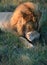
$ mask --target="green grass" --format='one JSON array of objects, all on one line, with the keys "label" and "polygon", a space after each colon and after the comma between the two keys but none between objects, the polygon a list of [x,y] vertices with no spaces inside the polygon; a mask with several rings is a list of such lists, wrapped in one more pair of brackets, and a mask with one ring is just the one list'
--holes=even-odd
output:
[{"label": "green grass", "polygon": [[47,46],[44,46],[38,45],[34,48],[29,48],[29,49],[25,47],[24,48],[24,44],[23,46],[22,44],[17,36],[10,33],[4,32],[5,33],[0,33],[0,65],[47,65]]},{"label": "green grass", "polygon": [[[24,48],[24,44],[22,44],[17,36],[7,32],[1,32],[0,30],[0,65],[47,65],[47,45],[41,46],[43,45],[38,44],[37,46],[33,48],[29,48],[29,49],[25,47]],[[45,41],[44,42],[46,41],[46,45],[47,43],[47,10],[45,11],[46,10],[41,7],[40,10],[44,12],[43,13],[40,21],[41,27],[41,28],[40,32]],[[4,7],[5,4],[2,5],[2,3],[0,3],[0,11],[12,11],[16,8],[15,7],[14,8],[12,4],[12,7],[8,6],[6,6]],[[8,1],[9,0],[7,0],[7,1]],[[17,4],[16,3],[16,5],[17,5]],[[14,4],[14,6],[15,6],[15,5]],[[41,6],[41,5],[40,4],[40,6]]]}]

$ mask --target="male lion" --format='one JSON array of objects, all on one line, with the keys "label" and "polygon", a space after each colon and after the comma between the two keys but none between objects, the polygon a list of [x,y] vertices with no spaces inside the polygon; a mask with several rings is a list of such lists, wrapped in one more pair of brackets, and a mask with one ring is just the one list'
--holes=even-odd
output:
[{"label": "male lion", "polygon": [[[12,16],[10,20],[10,25],[13,30],[17,31],[17,32],[20,36],[24,36],[25,34],[26,31],[27,33],[26,29],[27,31],[27,26],[28,26],[29,30],[29,31],[36,30],[38,29],[38,25],[40,16],[40,11],[37,11],[37,5],[35,3],[29,2],[25,2],[27,3],[23,3],[17,7]],[[28,25],[29,23],[30,23],[29,27]]]},{"label": "male lion", "polygon": [[[26,34],[27,33],[31,31],[36,31],[37,30],[38,32],[38,25],[41,14],[41,13],[37,8],[37,4],[30,2],[26,2],[21,4],[16,8],[16,9],[13,14],[10,20],[10,22],[3,23],[3,24],[2,28],[3,27],[7,29],[10,29],[16,32],[18,32],[16,33],[20,36],[24,36],[25,38]],[[1,22],[0,24],[1,25]]]}]

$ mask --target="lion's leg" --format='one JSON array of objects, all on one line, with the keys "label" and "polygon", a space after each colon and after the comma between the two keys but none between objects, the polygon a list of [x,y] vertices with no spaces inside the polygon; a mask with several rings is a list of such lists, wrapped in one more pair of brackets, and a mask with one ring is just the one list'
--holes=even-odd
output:
[{"label": "lion's leg", "polygon": [[26,48],[34,48],[33,44],[29,43],[24,37],[19,37],[20,41],[23,43]]}]

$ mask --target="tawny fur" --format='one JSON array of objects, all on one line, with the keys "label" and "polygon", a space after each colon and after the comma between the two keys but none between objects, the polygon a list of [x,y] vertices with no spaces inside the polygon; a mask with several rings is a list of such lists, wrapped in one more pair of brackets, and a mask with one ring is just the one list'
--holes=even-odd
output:
[{"label": "tawny fur", "polygon": [[[27,3],[23,3],[17,7],[12,16],[10,20],[10,22],[6,23],[4,23],[6,29],[9,28],[7,29],[11,29],[18,32],[19,35],[24,35],[25,31],[24,29],[25,29],[27,23],[33,21],[31,22],[35,23],[36,26],[36,22],[38,22],[37,18],[38,16],[37,17],[38,13],[35,14],[36,8],[37,10],[37,5],[35,3],[29,2],[25,2]],[[30,27],[31,29],[29,30],[36,30],[31,26],[33,25],[29,25],[32,27]]]}]

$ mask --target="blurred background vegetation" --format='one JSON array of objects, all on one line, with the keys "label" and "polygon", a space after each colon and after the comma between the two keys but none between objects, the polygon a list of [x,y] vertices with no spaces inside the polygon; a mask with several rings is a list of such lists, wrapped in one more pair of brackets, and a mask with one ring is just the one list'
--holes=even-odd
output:
[{"label": "blurred background vegetation", "polygon": [[14,10],[17,6],[18,5],[24,2],[30,1],[36,3],[40,3],[41,6],[41,3],[46,6],[47,6],[47,0],[0,0],[0,9],[1,13],[3,11],[7,12],[5,11],[14,11]]},{"label": "blurred background vegetation", "polygon": [[40,32],[41,35],[43,39],[43,43],[44,45],[43,47],[40,42],[40,45],[39,42],[37,46],[33,48],[29,48],[29,49],[24,46],[20,41],[18,37],[12,34],[7,32],[2,32],[0,29],[0,65],[47,65],[47,0],[0,0],[0,12],[9,12],[7,11],[12,12],[13,12],[16,7],[20,4],[26,1],[30,1],[36,3],[37,4],[39,9],[42,13],[41,20],[40,18],[40,23],[39,23],[41,27]]}]

